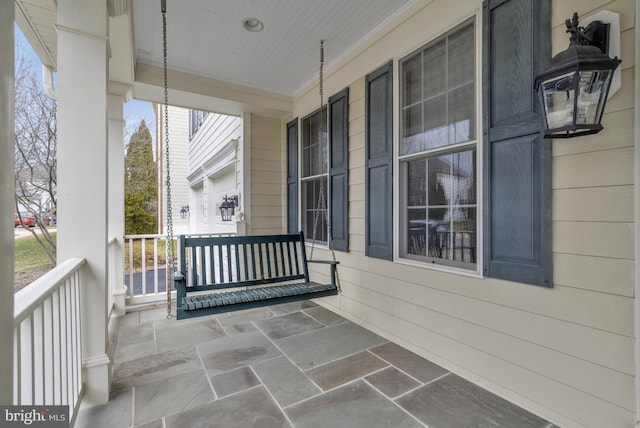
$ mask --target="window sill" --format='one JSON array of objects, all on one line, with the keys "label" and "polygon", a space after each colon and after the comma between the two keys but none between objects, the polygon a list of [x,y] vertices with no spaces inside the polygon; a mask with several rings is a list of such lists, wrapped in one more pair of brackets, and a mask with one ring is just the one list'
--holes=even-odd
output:
[{"label": "window sill", "polygon": [[483,279],[484,277],[478,269],[474,270],[459,268],[433,263],[422,262],[409,259],[396,257],[393,262],[400,264],[415,267],[436,271],[451,274],[469,277],[479,279]]}]

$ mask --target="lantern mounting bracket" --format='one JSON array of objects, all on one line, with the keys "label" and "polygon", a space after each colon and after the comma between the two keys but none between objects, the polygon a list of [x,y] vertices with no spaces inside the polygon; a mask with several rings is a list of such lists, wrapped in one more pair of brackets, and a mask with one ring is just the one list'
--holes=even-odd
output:
[{"label": "lantern mounting bracket", "polygon": [[574,12],[572,19],[568,19],[564,22],[567,28],[566,32],[571,33],[570,40],[570,45],[590,46],[594,46],[600,49],[607,56],[609,48],[609,31],[610,25],[601,21],[594,21],[590,23],[585,27],[579,26],[578,15]]}]

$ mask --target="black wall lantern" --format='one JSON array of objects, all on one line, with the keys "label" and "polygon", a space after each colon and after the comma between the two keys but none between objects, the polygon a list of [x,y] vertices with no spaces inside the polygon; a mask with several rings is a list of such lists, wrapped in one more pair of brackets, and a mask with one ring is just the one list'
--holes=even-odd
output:
[{"label": "black wall lantern", "polygon": [[189,207],[188,205],[186,206],[182,206],[180,210],[180,216],[182,219],[186,219],[188,217],[189,213]]},{"label": "black wall lantern", "polygon": [[601,121],[614,72],[621,62],[618,58],[611,59],[608,55],[608,47],[609,25],[598,21],[591,22],[586,28],[578,26],[578,16],[575,12],[571,20],[566,20],[567,32],[571,34],[569,47],[552,58],[549,68],[535,78],[535,88],[539,93],[544,115],[545,138],[567,138],[596,133],[603,129]]},{"label": "black wall lantern", "polygon": [[231,221],[235,211],[235,207],[237,206],[238,202],[238,197],[236,194],[228,198],[226,194],[223,201],[219,207],[221,213],[222,221]]}]

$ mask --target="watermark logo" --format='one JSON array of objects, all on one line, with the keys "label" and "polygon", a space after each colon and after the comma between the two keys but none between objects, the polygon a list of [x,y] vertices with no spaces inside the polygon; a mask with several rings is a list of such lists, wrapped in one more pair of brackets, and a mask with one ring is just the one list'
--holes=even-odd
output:
[{"label": "watermark logo", "polygon": [[54,428],[69,428],[69,406],[0,406],[0,426],[9,428],[14,427]]}]

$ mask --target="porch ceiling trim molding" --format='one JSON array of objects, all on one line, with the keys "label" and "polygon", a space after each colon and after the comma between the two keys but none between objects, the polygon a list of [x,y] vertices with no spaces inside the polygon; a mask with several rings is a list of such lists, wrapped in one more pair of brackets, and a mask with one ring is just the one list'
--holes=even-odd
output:
[{"label": "porch ceiling trim molding", "polygon": [[[168,74],[168,81],[169,87],[173,94],[169,94],[170,104],[190,108],[196,108],[221,113],[239,116],[246,110],[271,117],[283,118],[293,110],[293,101],[291,97],[284,95],[188,73],[169,69]],[[144,99],[159,103],[163,103],[163,70],[159,67],[137,62],[135,67],[134,96],[139,99]]]},{"label": "porch ceiling trim molding", "polygon": [[124,15],[129,13],[131,9],[129,0],[108,0],[108,11],[110,16],[113,17]]},{"label": "porch ceiling trim molding", "polygon": [[108,81],[108,90],[110,94],[115,95],[122,96],[125,103],[131,99],[132,88],[131,84],[113,81]]}]

